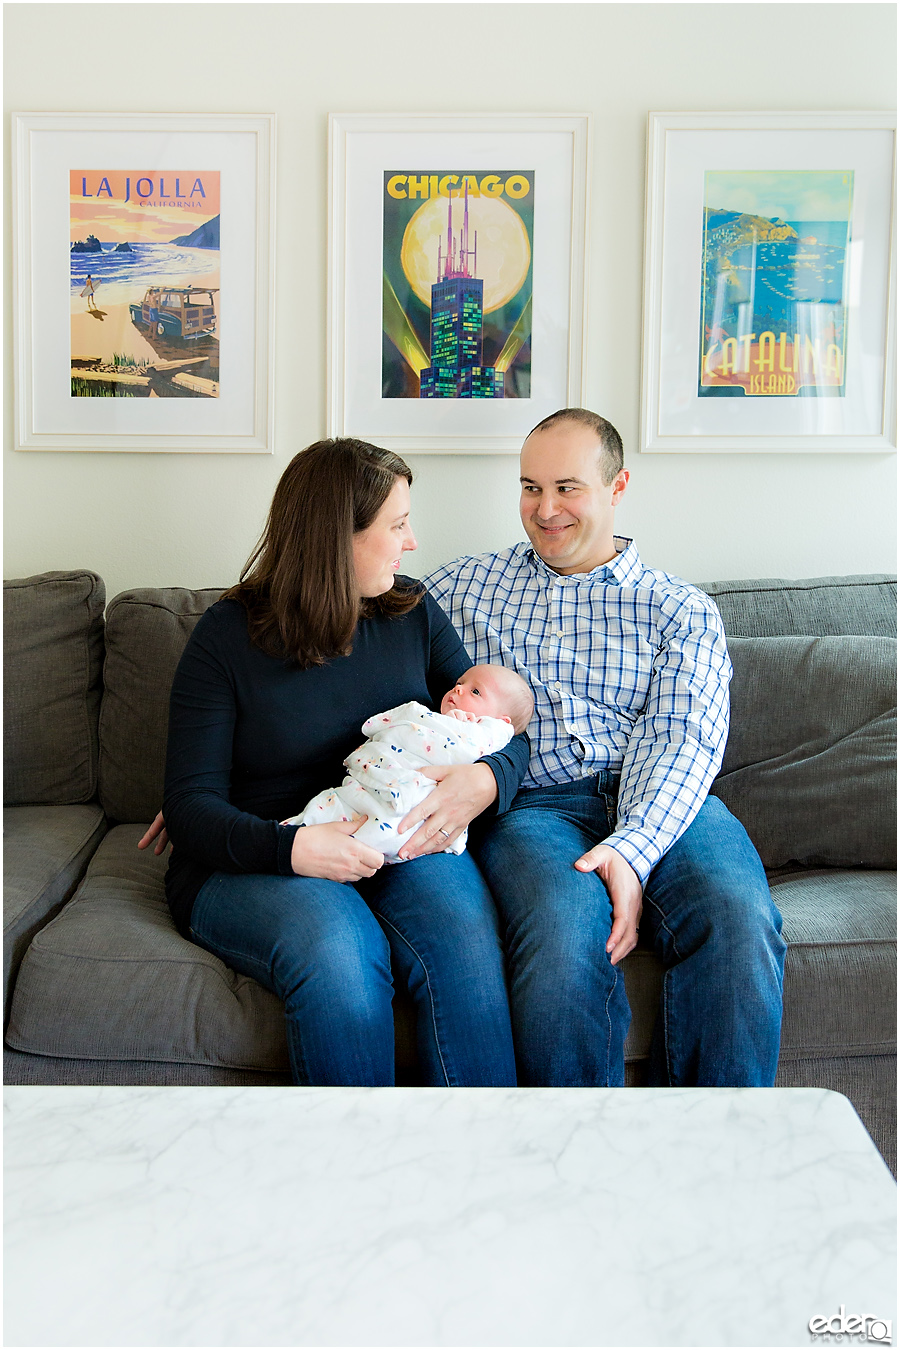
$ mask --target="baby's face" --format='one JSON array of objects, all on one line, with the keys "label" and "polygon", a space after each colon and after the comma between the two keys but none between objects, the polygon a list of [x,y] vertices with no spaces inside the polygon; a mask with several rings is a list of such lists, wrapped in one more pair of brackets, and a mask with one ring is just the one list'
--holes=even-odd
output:
[{"label": "baby's face", "polygon": [[440,705],[440,713],[445,714],[455,711],[467,712],[477,716],[505,718],[505,710],[489,668],[481,667],[473,667],[463,675],[457,683],[443,698]]}]

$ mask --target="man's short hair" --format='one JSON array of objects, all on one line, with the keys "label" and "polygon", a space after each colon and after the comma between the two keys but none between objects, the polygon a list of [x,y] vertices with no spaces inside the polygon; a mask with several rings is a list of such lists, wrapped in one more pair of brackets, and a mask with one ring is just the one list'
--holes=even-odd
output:
[{"label": "man's short hair", "polygon": [[611,423],[599,415],[589,410],[581,408],[564,408],[550,415],[537,424],[529,435],[549,428],[562,422],[571,422],[585,426],[594,432],[600,442],[602,454],[601,471],[604,484],[610,485],[624,466],[623,444],[619,433]]}]

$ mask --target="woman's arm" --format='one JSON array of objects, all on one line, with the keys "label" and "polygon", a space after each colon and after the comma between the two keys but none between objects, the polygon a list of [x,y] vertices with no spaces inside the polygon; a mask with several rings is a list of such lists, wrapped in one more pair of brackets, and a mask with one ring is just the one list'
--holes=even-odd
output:
[{"label": "woman's arm", "polygon": [[283,826],[273,820],[263,820],[232,805],[230,797],[234,733],[238,713],[231,653],[235,634],[213,609],[200,619],[182,655],[172,684],[163,809],[166,830],[174,847],[216,871],[291,875],[291,849],[297,826]]},{"label": "woman's arm", "polygon": [[145,833],[138,842],[137,847],[142,850],[147,848],[155,840],[154,854],[159,857],[165,850],[169,843],[168,834],[165,827],[163,812],[159,811]]},{"label": "woman's arm", "polygon": [[[172,689],[164,803],[165,828],[176,846],[216,871],[314,876],[344,882],[372,875],[383,864],[383,855],[352,837],[365,818],[302,828],[260,818],[236,807],[230,801],[234,734],[238,713],[233,674],[229,659],[229,631],[211,611],[198,623],[179,664]],[[148,845],[153,836],[153,826],[143,838]]]}]

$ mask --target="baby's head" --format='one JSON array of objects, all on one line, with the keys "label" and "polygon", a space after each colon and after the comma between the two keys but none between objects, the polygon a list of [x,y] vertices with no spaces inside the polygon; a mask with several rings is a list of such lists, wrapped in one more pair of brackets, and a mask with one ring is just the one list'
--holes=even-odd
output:
[{"label": "baby's head", "polygon": [[531,718],[534,706],[533,698],[527,682],[510,669],[501,665],[481,665],[471,667],[441,701],[440,712],[445,714],[456,709],[479,716],[488,716],[511,722],[516,733],[523,731]]}]

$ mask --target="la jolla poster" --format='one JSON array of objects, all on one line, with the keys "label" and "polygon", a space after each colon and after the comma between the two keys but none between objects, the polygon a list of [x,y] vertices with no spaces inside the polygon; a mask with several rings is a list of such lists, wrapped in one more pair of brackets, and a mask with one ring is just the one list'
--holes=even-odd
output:
[{"label": "la jolla poster", "polygon": [[846,382],[848,260],[853,183],[852,171],[708,171],[705,177],[699,395],[709,397],[842,397]]},{"label": "la jolla poster", "polygon": [[206,398],[219,396],[220,278],[219,170],[75,170],[70,171],[70,278],[71,396],[76,397],[129,397]]},{"label": "la jolla poster", "polygon": [[421,170],[409,167],[384,172],[383,225],[382,398],[529,398],[531,386],[532,258],[535,172],[523,170]]}]

